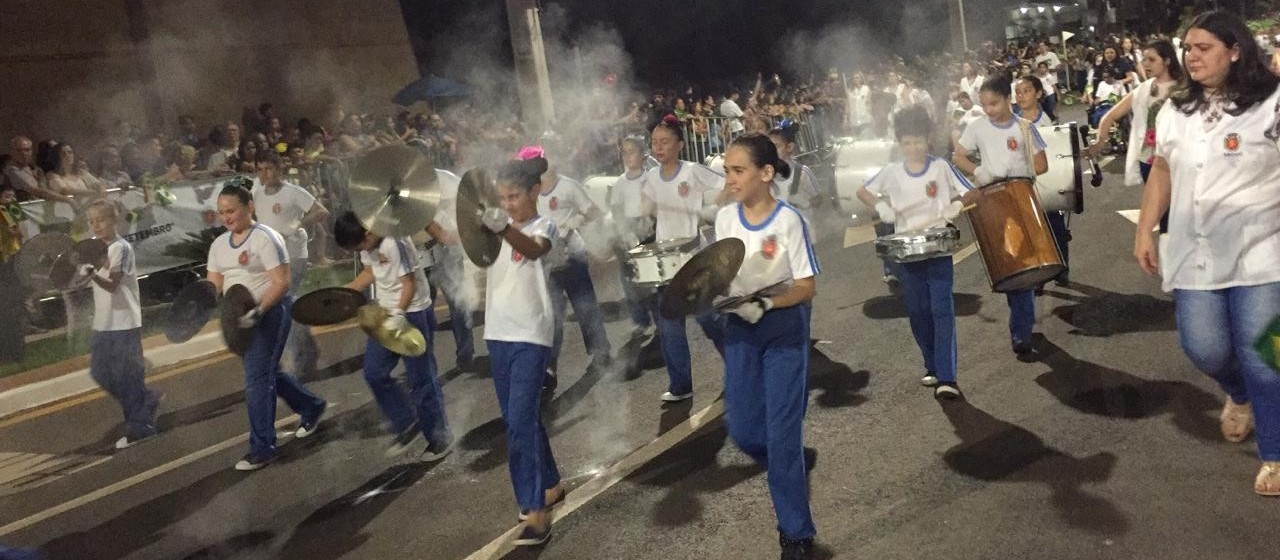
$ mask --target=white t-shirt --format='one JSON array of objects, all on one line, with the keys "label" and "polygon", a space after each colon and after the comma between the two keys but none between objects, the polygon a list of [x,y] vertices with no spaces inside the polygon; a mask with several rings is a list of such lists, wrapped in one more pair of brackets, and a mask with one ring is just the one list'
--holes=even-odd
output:
[{"label": "white t-shirt", "polygon": [[375,280],[374,285],[375,298],[379,305],[387,309],[399,309],[404,287],[400,279],[407,275],[413,275],[415,282],[415,292],[405,312],[410,313],[428,309],[432,303],[429,287],[422,267],[418,259],[418,252],[414,247],[411,239],[386,237],[375,249],[360,252],[361,263],[371,269]]},{"label": "white t-shirt", "polygon": [[1034,74],[1041,81],[1044,88],[1046,96],[1057,94],[1056,83],[1057,85],[1057,78],[1052,72],[1044,75]]},{"label": "white t-shirt", "polygon": [[566,228],[566,221],[577,215],[585,219],[591,209],[596,206],[580,183],[562,175],[558,175],[555,184],[549,189],[543,189],[538,197],[537,206],[539,215],[549,217],[556,226],[556,230],[561,237],[557,240],[570,255],[581,255],[585,253],[585,245],[581,236],[576,229]]},{"label": "white t-shirt", "polygon": [[714,205],[714,199],[724,188],[724,176],[701,164],[681,161],[675,175],[669,178],[663,176],[661,167],[652,168],[645,174],[644,195],[656,206],[656,237],[658,241],[697,237],[703,209]]},{"label": "white t-shirt", "polygon": [[974,102],[976,107],[980,103],[979,96],[981,85],[983,81],[983,77],[980,75],[973,78],[961,77],[959,85],[961,90],[969,95],[970,99]]},{"label": "white t-shirt", "polygon": [[237,155],[237,151],[233,149],[221,149],[211,154],[208,161],[205,170],[215,170],[227,164],[229,159]]},{"label": "white t-shirt", "polygon": [[773,213],[762,223],[755,225],[747,223],[741,203],[734,203],[720,209],[715,220],[716,239],[724,239],[735,236],[745,243],[744,269],[755,267],[746,263],[763,258],[767,261],[780,260],[779,275],[765,280],[744,277],[741,269],[731,286],[728,296],[733,297],[754,293],[781,280],[784,284],[765,295],[783,292],[797,280],[816,276],[820,269],[807,224],[797,209],[782,201],[778,201]]},{"label": "white t-shirt", "polygon": [[726,98],[720,105],[719,110],[721,116],[729,118],[728,126],[731,132],[736,133],[744,131],[745,127],[740,118],[745,114],[740,107],[735,101]]},{"label": "white t-shirt", "polygon": [[900,231],[912,231],[940,225],[944,211],[951,201],[974,187],[948,162],[931,156],[926,159],[925,168],[917,175],[908,171],[904,162],[892,162],[866,182],[865,187],[872,194],[888,197],[889,204],[897,214],[896,228]]},{"label": "white t-shirt", "polygon": [[238,245],[232,243],[232,233],[228,231],[221,234],[210,246],[208,262],[208,271],[223,274],[223,294],[235,284],[241,284],[250,290],[256,302],[261,302],[271,283],[268,272],[282,265],[289,263],[289,257],[283,240],[279,234],[270,228],[260,223],[255,223],[248,232],[246,238]]},{"label": "white t-shirt", "polygon": [[1168,234],[1161,240],[1160,259],[1164,290],[1182,289],[1207,290],[1259,285],[1280,281],[1280,145],[1275,134],[1279,118],[1280,89],[1238,116],[1221,111],[1221,119],[1208,125],[1201,111],[1187,116],[1168,100],[1156,117],[1156,155],[1165,159],[1170,167],[1171,191]]},{"label": "white t-shirt", "polygon": [[1057,67],[1061,65],[1060,60],[1056,53],[1050,51],[1043,54],[1036,56],[1034,60],[1036,66],[1043,62],[1047,63],[1047,66],[1050,73],[1054,72]]},{"label": "white t-shirt", "polygon": [[269,194],[265,186],[255,180],[252,191],[258,221],[279,233],[285,241],[286,248],[291,260],[308,259],[308,234],[301,224],[303,217],[315,205],[316,199],[312,194],[296,184],[284,182],[274,194]]},{"label": "white t-shirt", "polygon": [[1027,150],[1024,144],[1025,136],[1019,123],[1027,123],[1028,132],[1032,143],[1032,155],[1038,154],[1044,151],[1046,144],[1037,129],[1019,117],[1015,117],[1005,125],[1001,126],[994,123],[988,118],[977,120],[969,124],[961,136],[958,143],[969,151],[976,151],[981,154],[983,168],[995,178],[1024,177],[1035,178],[1032,162],[1027,161]]},{"label": "white t-shirt", "polygon": [[610,193],[610,202],[615,230],[622,236],[634,236],[634,240],[644,240],[654,235],[654,220],[647,210],[646,200],[643,192],[645,174],[643,171],[633,177],[625,173],[616,178]]},{"label": "white t-shirt", "polygon": [[[819,196],[816,177],[813,171],[806,165],[793,162],[788,162],[791,167],[791,176],[786,179],[776,174],[770,191],[776,199],[787,202],[798,209],[804,210],[810,208],[812,199]],[[796,182],[796,196],[794,201],[791,197],[792,184]]]},{"label": "white t-shirt", "polygon": [[128,242],[121,238],[117,238],[107,246],[107,266],[97,271],[97,275],[105,279],[117,272],[121,274],[119,284],[114,292],[109,292],[101,287],[96,282],[92,282],[95,311],[93,322],[93,330],[101,332],[130,330],[142,327],[141,318],[140,294],[136,271],[134,250]]},{"label": "white t-shirt", "polygon": [[870,109],[870,88],[866,85],[851,87],[846,93],[846,122],[850,125],[854,125],[867,124],[871,122]]},{"label": "white t-shirt", "polygon": [[958,123],[961,128],[965,128],[971,123],[981,119],[985,119],[986,117],[985,111],[978,105],[973,105],[970,109],[964,112],[960,117]]},{"label": "white t-shirt", "polygon": [[457,232],[456,215],[456,204],[461,178],[457,175],[449,171],[436,168],[438,186],[441,197],[435,218],[436,222],[448,232]]},{"label": "white t-shirt", "polygon": [[[549,347],[553,345],[554,325],[553,311],[547,276],[550,267],[540,259],[528,259],[504,240],[499,254],[493,265],[487,269],[485,325],[485,340],[520,342]],[[529,237],[546,239],[554,245],[558,236],[554,223],[548,216],[538,216],[523,226],[520,231]]]}]

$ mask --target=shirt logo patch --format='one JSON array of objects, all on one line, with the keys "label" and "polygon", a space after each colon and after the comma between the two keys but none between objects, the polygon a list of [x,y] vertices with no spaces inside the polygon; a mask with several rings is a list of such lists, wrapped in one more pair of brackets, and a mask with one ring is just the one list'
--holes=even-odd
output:
[{"label": "shirt logo patch", "polygon": [[273,214],[278,215],[282,212],[282,207],[280,203],[275,203],[272,208],[272,210]]},{"label": "shirt logo patch", "polygon": [[558,198],[553,196],[549,202],[549,206],[550,210],[555,211],[558,209]]},{"label": "shirt logo patch", "polygon": [[249,264],[250,258],[248,251],[241,251],[238,258],[238,263],[242,266],[246,266]]},{"label": "shirt logo patch", "polygon": [[690,188],[689,184],[686,182],[681,182],[678,187],[678,193],[680,197],[684,198],[688,196]]},{"label": "shirt logo patch", "polygon": [[1231,152],[1239,151],[1240,143],[1240,136],[1236,133],[1229,133],[1224,140],[1224,145],[1225,149]]},{"label": "shirt logo patch", "polygon": [[1008,136],[1006,143],[1009,151],[1017,151],[1019,147],[1019,143],[1016,137]]},{"label": "shirt logo patch", "polygon": [[525,258],[523,254],[518,251],[513,249],[511,258],[513,263],[519,264],[523,262]]},{"label": "shirt logo patch", "polygon": [[776,256],[778,248],[777,235],[770,235],[768,238],[764,239],[762,243],[761,252],[765,258],[771,260]]},{"label": "shirt logo patch", "polygon": [[938,187],[936,181],[929,181],[926,186],[925,191],[926,195],[930,198],[936,198]]}]

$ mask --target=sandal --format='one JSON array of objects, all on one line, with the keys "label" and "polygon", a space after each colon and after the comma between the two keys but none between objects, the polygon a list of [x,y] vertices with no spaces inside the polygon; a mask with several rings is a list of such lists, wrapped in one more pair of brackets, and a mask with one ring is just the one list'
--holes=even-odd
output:
[{"label": "sandal", "polygon": [[[545,508],[549,510],[563,503],[568,492],[559,484],[554,487],[544,491],[544,497]],[[528,512],[521,510],[518,515],[518,521],[522,522],[528,520]]]},{"label": "sandal", "polygon": [[1254,490],[1258,495],[1265,496],[1280,496],[1280,462],[1264,462],[1255,480]]},{"label": "sandal", "polygon": [[1249,403],[1237,404],[1228,398],[1220,416],[1221,432],[1223,436],[1227,441],[1236,443],[1244,441],[1252,431],[1254,424],[1254,419]]}]

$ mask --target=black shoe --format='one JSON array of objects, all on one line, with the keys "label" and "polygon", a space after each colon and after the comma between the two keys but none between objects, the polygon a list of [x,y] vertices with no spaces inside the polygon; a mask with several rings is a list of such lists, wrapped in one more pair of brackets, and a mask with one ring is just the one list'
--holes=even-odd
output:
[{"label": "black shoe", "polygon": [[396,435],[391,444],[385,452],[385,456],[389,458],[395,457],[404,453],[419,435],[418,422],[413,422],[410,426]]},{"label": "black shoe", "polygon": [[808,560],[812,557],[813,538],[797,539],[790,539],[780,535],[779,539],[781,548],[781,560]]},{"label": "black shoe", "polygon": [[422,454],[420,458],[422,461],[431,462],[442,460],[452,452],[452,439],[442,443],[429,443],[427,447]]},{"label": "black shoe", "polygon": [[1012,351],[1019,356],[1024,356],[1029,354],[1034,350],[1030,341],[1012,341]]},{"label": "black shoe", "polygon": [[555,371],[548,369],[545,374],[544,378],[543,387],[543,392],[554,392],[558,386],[558,377]]},{"label": "black shoe", "polygon": [[539,530],[528,524],[526,524],[522,530],[519,537],[512,543],[516,546],[536,546],[544,544],[550,539],[551,533],[551,527],[549,523],[544,529]]},{"label": "black shoe", "polygon": [[322,402],[320,408],[311,418],[302,420],[299,427],[294,434],[297,439],[302,439],[308,437],[317,431],[319,422],[324,415],[328,406],[328,402]]},{"label": "black shoe", "polygon": [[456,369],[463,372],[472,372],[476,371],[476,366],[474,357],[458,357],[456,364]]}]

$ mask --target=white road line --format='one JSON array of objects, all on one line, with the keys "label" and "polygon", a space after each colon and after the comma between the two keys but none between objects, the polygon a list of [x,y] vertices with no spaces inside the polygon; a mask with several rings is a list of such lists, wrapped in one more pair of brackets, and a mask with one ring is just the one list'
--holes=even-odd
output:
[{"label": "white road line", "polygon": [[978,251],[978,246],[976,242],[975,243],[971,243],[953,255],[953,264],[958,264]]},{"label": "white road line", "polygon": [[1136,209],[1131,210],[1120,210],[1116,212],[1136,225],[1139,220],[1140,210]]},{"label": "white road line", "polygon": [[[244,443],[248,441],[249,434],[247,432],[212,446],[148,470],[25,518],[0,527],[0,536],[8,535],[124,490],[171,471]],[[285,425],[297,422],[300,418],[295,414],[278,420],[274,425],[278,429]]]},{"label": "white road line", "polygon": [[[719,399],[697,412],[685,421],[669,430],[651,442],[639,448],[608,469],[567,494],[564,504],[553,511],[553,522],[564,518],[586,504],[647,463],[681,442],[702,427],[722,416],[724,412],[723,400]],[[518,535],[523,525],[517,525],[466,558],[466,560],[488,560],[500,558],[513,550],[512,542]]]}]

